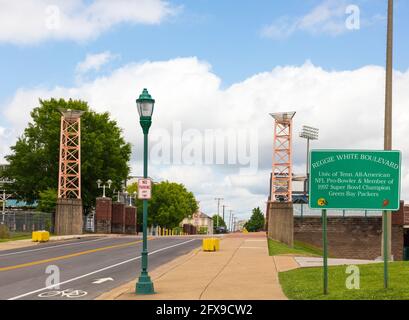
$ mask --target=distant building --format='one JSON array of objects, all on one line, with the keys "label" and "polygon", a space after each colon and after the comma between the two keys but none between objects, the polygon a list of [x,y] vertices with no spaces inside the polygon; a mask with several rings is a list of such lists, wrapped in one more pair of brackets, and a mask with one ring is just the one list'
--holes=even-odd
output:
[{"label": "distant building", "polygon": [[185,224],[191,224],[197,228],[198,233],[202,232],[205,234],[213,234],[213,227],[214,227],[213,223],[213,219],[199,210],[197,212],[193,214],[191,218],[186,218],[181,222],[180,226],[183,226]]},{"label": "distant building", "polygon": [[244,226],[247,222],[247,220],[240,220],[236,222],[236,231],[242,231],[244,228]]}]

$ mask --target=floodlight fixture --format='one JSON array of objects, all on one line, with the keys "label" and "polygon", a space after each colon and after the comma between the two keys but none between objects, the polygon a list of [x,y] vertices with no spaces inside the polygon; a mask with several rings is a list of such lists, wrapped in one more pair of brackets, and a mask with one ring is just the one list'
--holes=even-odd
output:
[{"label": "floodlight fixture", "polygon": [[270,113],[270,114],[276,121],[280,122],[284,122],[289,121],[293,119],[296,113],[297,112],[284,112],[280,113]]}]

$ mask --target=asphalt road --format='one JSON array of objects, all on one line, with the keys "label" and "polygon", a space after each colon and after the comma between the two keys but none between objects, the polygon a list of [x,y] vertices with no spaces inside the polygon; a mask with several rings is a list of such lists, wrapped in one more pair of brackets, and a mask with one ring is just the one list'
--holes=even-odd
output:
[{"label": "asphalt road", "polygon": [[[67,299],[65,300],[93,299],[101,294],[132,280],[136,278],[140,272],[142,242],[140,237],[129,237],[105,238],[91,238],[67,241],[50,244],[43,244],[33,247],[4,251],[0,251],[0,299],[5,300],[9,299],[14,300],[21,299],[32,300]],[[189,252],[201,244],[201,240],[197,238],[181,237],[163,237],[148,240],[149,260],[149,271],[180,256]],[[60,283],[58,290],[46,287]],[[54,278],[59,273],[60,278]]]}]

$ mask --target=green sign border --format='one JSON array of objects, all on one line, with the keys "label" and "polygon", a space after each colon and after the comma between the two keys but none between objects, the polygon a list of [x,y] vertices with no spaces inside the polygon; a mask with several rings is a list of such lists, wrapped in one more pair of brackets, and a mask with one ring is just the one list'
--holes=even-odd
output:
[{"label": "green sign border", "polygon": [[308,162],[309,170],[309,176],[310,178],[308,184],[309,184],[308,195],[308,205],[311,210],[333,210],[340,211],[344,210],[353,211],[363,211],[361,210],[370,211],[386,211],[382,208],[377,209],[369,208],[334,208],[328,207],[316,208],[311,206],[311,199],[310,195],[311,187],[311,161],[313,152],[364,152],[369,153],[367,152],[380,153],[390,153],[394,152],[399,154],[399,190],[398,199],[399,201],[398,208],[388,209],[387,211],[397,211],[400,209],[401,195],[401,178],[402,156],[402,152],[399,150],[374,150],[352,149],[316,149],[310,150],[309,157],[309,164]]}]

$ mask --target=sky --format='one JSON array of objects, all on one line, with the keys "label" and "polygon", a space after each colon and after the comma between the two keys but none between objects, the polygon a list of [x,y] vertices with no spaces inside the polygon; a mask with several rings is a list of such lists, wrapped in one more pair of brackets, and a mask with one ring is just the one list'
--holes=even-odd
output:
[{"label": "sky", "polygon": [[[269,190],[269,174],[271,170],[273,124],[269,112],[297,111],[294,121],[294,172],[302,175],[305,171],[305,142],[298,138],[298,132],[303,124],[320,128],[320,139],[312,145],[317,148],[352,148],[381,149],[383,145],[383,122],[386,40],[386,0],[289,0],[285,1],[181,0],[73,0],[68,2],[60,0],[0,0],[0,163],[30,120],[29,111],[38,105],[38,98],[78,98],[88,101],[92,109],[99,112],[108,111],[123,129],[125,138],[133,145],[131,166],[133,176],[142,174],[142,141],[135,101],[145,86],[156,100],[154,120],[151,132],[151,159],[150,174],[154,179],[180,182],[194,192],[202,211],[210,215],[217,211],[216,197],[223,197],[226,205],[240,218],[248,218],[253,208],[259,206],[264,210]],[[403,151],[402,198],[409,199],[409,146],[404,139],[409,133],[409,89],[409,44],[406,33],[409,28],[409,3],[405,0],[395,0],[394,77],[394,148]]]}]

